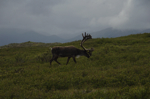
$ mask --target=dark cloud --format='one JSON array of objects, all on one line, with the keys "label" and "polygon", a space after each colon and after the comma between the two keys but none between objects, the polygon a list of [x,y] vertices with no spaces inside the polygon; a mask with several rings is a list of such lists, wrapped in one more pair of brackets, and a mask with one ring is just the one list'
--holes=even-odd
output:
[{"label": "dark cloud", "polygon": [[14,28],[18,28],[34,30],[35,31],[46,34],[60,34],[64,33],[69,34],[78,33],[88,31],[86,32],[98,31],[105,28],[110,27],[121,29],[143,29],[150,28],[150,15],[149,11],[150,7],[150,0],[1,0],[0,3],[0,28],[7,27]]}]

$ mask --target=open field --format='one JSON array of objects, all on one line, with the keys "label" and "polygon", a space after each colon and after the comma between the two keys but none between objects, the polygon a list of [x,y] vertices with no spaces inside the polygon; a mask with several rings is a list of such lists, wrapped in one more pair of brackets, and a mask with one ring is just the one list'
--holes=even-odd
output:
[{"label": "open field", "polygon": [[72,45],[76,47],[81,49],[80,45],[80,41],[76,41],[62,44],[60,43],[53,43],[49,44],[41,43],[27,42],[19,44],[12,44],[5,46],[0,47],[0,98],[3,99],[7,98],[8,99],[14,98],[21,99],[47,99],[45,98],[54,99],[89,99],[150,99],[150,33],[146,33],[142,34],[132,35],[122,37],[114,38],[104,38],[92,39],[85,42],[84,45],[87,48],[93,47],[95,50],[90,58],[83,57],[77,58],[76,57],[77,63],[75,64],[72,58],[66,66],[67,58],[58,58],[58,61],[63,65],[59,65],[53,61],[51,68],[49,62],[52,56],[49,47],[58,46],[65,46]]}]

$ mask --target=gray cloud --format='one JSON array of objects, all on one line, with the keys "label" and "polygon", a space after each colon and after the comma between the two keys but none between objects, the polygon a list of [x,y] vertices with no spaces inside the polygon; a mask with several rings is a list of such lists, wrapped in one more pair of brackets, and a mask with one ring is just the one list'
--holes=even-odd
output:
[{"label": "gray cloud", "polygon": [[150,28],[150,15],[149,11],[150,7],[150,1],[146,0],[128,0],[128,1],[124,6],[121,12],[110,21],[111,26],[115,28],[124,29],[145,29]]},{"label": "gray cloud", "polygon": [[150,15],[149,11],[150,7],[150,1],[148,0],[3,0],[1,1],[0,2],[0,28],[6,27],[15,28],[29,29],[32,30],[45,34],[49,35],[56,34],[60,34],[64,33],[69,34],[78,33],[87,31],[88,32],[98,31],[105,28],[111,27],[119,29],[143,29],[150,28]]}]

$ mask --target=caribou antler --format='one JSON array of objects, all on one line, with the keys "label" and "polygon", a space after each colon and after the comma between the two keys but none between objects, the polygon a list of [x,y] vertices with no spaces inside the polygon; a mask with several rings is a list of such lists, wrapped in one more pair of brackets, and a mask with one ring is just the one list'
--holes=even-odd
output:
[{"label": "caribou antler", "polygon": [[92,36],[90,34],[86,34],[86,31],[84,36],[83,32],[82,34],[83,38],[80,45],[83,49],[87,51],[87,50],[83,45],[84,42],[89,39],[92,39]]}]

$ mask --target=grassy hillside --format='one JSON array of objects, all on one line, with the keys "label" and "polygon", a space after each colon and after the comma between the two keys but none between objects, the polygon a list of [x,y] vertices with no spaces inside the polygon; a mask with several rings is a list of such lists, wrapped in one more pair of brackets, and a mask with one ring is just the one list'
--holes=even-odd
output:
[{"label": "grassy hillside", "polygon": [[51,68],[49,64],[49,60],[51,57],[51,53],[49,47],[57,46],[64,46],[73,45],[80,48],[80,41],[76,41],[68,43],[63,44],[57,43],[48,44],[40,43],[27,42],[20,44],[11,44],[0,48],[0,98],[3,99],[7,98],[30,99],[43,99],[47,98],[52,99],[72,99],[70,98],[77,99],[83,98],[94,99],[150,99],[150,33],[143,34],[132,35],[116,38],[106,38],[92,39],[84,43],[84,46],[87,48],[93,47],[95,50],[90,58],[82,57],[76,59],[78,63],[74,63],[73,59],[70,60],[68,65],[65,65],[68,58],[59,58],[58,61],[63,65],[59,65],[55,62],[53,62]]}]

